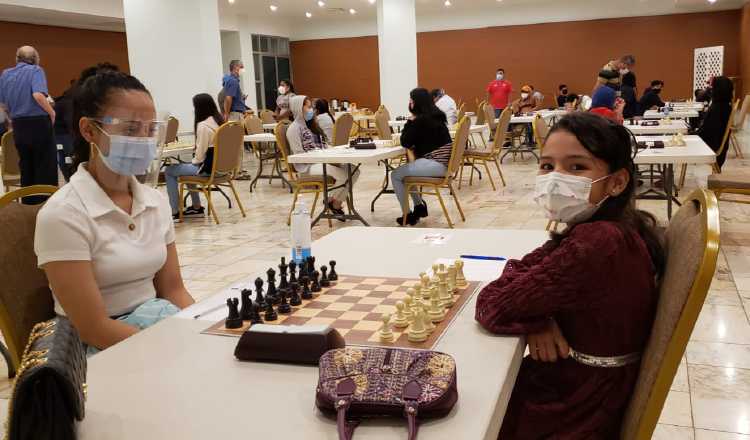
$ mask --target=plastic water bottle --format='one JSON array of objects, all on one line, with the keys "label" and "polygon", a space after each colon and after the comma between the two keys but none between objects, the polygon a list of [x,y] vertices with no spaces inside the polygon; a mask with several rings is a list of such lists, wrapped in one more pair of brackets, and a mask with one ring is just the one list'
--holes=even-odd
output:
[{"label": "plastic water bottle", "polygon": [[291,224],[291,236],[292,258],[297,264],[301,264],[307,257],[311,256],[311,226],[310,213],[305,203],[300,201],[293,213]]}]

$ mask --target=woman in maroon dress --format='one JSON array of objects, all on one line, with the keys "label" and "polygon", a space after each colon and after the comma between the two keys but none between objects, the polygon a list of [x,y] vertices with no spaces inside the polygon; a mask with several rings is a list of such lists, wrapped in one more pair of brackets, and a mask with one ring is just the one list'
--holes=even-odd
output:
[{"label": "woman in maroon dress", "polygon": [[576,113],[564,117],[549,133],[542,156],[534,197],[551,219],[566,223],[568,228],[522,259],[509,261],[501,277],[485,287],[477,299],[476,320],[492,333],[526,335],[530,353],[523,361],[498,438],[507,439],[613,439],[618,437],[622,417],[631,396],[639,371],[639,356],[647,342],[654,317],[658,293],[657,283],[664,266],[664,253],[654,229],[655,221],[651,215],[635,210],[633,198],[635,189],[631,136],[626,129],[594,114]]}]

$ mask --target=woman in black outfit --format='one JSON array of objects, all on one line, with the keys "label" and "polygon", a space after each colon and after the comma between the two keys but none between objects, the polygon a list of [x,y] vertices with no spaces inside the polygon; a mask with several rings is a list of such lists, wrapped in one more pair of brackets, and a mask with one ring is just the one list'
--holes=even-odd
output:
[{"label": "woman in black outfit", "polygon": [[[724,76],[720,76],[713,79],[712,99],[701,125],[698,129],[697,133],[709,147],[716,152],[720,149],[730,116],[732,108],[733,84],[731,80]],[[727,148],[717,157],[717,163],[720,169],[726,160]]]},{"label": "woman in black outfit", "polygon": [[[403,180],[408,176],[423,177],[443,177],[446,173],[452,150],[452,140],[447,127],[446,114],[436,107],[429,92],[423,88],[416,88],[410,92],[409,109],[412,115],[403,128],[401,135],[401,145],[413,153],[415,160],[399,167],[391,175],[393,186],[400,205],[409,207]],[[407,214],[407,223],[412,226],[417,224],[420,218],[427,217],[428,213],[426,204],[419,194],[411,193],[415,209]],[[399,225],[403,225],[403,216],[396,219]]]},{"label": "woman in black outfit", "polygon": [[622,76],[621,95],[622,98],[625,102],[625,106],[623,110],[623,115],[624,119],[630,119],[639,114],[639,104],[637,99],[636,82],[635,76],[631,71]]}]

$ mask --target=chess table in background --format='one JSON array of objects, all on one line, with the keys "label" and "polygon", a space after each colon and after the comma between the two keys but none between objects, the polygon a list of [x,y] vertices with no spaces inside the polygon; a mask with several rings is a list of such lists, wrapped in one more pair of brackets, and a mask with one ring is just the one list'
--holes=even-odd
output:
[{"label": "chess table in background", "polygon": [[[292,313],[287,315],[279,314],[277,321],[265,321],[266,325],[327,325],[336,329],[344,338],[348,345],[409,348],[414,349],[432,349],[446,330],[453,319],[480,284],[479,282],[469,282],[467,287],[458,290],[453,296],[455,303],[452,307],[446,310],[446,315],[424,342],[410,342],[407,337],[407,328],[393,328],[394,339],[391,343],[382,341],[379,335],[379,331],[383,324],[382,317],[384,313],[395,315],[396,309],[395,304],[405,298],[407,290],[419,284],[419,280],[382,277],[383,278],[340,275],[338,281],[330,287],[324,289],[311,300],[303,300],[300,306],[292,307]],[[205,330],[203,334],[240,337],[250,326],[250,321],[245,321],[242,327],[237,329],[226,329],[223,319]]]}]

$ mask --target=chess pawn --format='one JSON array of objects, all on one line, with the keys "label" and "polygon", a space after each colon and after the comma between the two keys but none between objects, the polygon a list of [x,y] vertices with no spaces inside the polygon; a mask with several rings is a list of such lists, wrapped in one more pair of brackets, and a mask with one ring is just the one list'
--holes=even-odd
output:
[{"label": "chess pawn", "polygon": [[307,275],[304,275],[302,279],[302,291],[301,298],[305,300],[310,300],[314,297],[313,296],[310,290],[309,285],[310,281]]},{"label": "chess pawn", "polygon": [[335,269],[336,265],[337,264],[335,260],[330,260],[332,261],[329,261],[330,268],[330,272],[328,277],[329,281],[337,281],[338,279],[338,274],[337,274]]},{"label": "chess pawn", "polygon": [[281,301],[277,309],[279,314],[288,314],[292,312],[291,306],[287,303],[287,299],[288,291],[286,290],[282,290],[281,293]]},{"label": "chess pawn", "polygon": [[468,284],[463,271],[464,263],[462,260],[456,260],[455,264],[457,272],[456,279],[456,288],[462,289],[468,287]]},{"label": "chess pawn", "polygon": [[407,294],[408,295],[403,299],[404,308],[403,312],[406,318],[410,321],[412,320],[414,315],[412,311],[412,306],[413,302],[412,297]]},{"label": "chess pawn", "polygon": [[292,282],[290,290],[291,292],[289,300],[289,304],[292,306],[299,306],[303,303],[299,294],[299,286],[297,282]]},{"label": "chess pawn", "polygon": [[387,313],[384,313],[381,318],[383,323],[379,333],[380,340],[384,342],[392,342],[394,339],[394,335],[390,327],[391,315]]},{"label": "chess pawn", "polygon": [[251,307],[251,325],[262,324],[263,324],[263,320],[260,314],[260,307],[256,304],[252,304]]},{"label": "chess pawn", "polygon": [[321,292],[320,279],[319,281],[320,276],[320,272],[319,271],[315,270],[312,275],[312,283],[311,292],[316,293],[317,293]]},{"label": "chess pawn", "polygon": [[272,322],[277,320],[278,316],[275,310],[274,311],[273,303],[269,301],[266,305],[264,316],[265,321],[268,322]]},{"label": "chess pawn", "polygon": [[404,312],[405,305],[402,301],[398,301],[395,306],[396,306],[396,315],[393,323],[395,327],[400,328],[404,328],[408,326],[409,322]]},{"label": "chess pawn", "polygon": [[423,304],[420,308],[420,316],[421,316],[423,320],[423,324],[428,334],[432,334],[436,327],[430,318],[428,314],[428,309]]},{"label": "chess pawn", "polygon": [[410,305],[410,310],[413,312],[414,309],[418,303],[418,297],[416,296],[416,292],[414,288],[408,288],[406,294],[409,299],[410,300],[406,303]]},{"label": "chess pawn", "polygon": [[434,277],[438,272],[439,270],[439,264],[435,263],[432,266],[432,273]]},{"label": "chess pawn", "polygon": [[407,332],[408,340],[412,342],[422,342],[426,341],[428,334],[424,327],[424,321],[421,310],[419,311]]},{"label": "chess pawn", "polygon": [[424,273],[420,274],[421,286],[423,291],[428,291],[430,286],[430,276],[423,272]]},{"label": "chess pawn", "polygon": [[327,273],[328,269],[327,266],[323,265],[320,269],[321,274],[320,285],[322,287],[330,287],[330,282]]},{"label": "chess pawn", "polygon": [[446,267],[444,263],[440,263],[439,266],[439,272],[444,272],[446,271]]},{"label": "chess pawn", "polygon": [[256,299],[255,304],[260,308],[265,307],[265,299],[263,293],[263,281],[259,276],[255,281]]},{"label": "chess pawn", "polygon": [[268,285],[266,294],[267,302],[276,303],[276,298],[278,294],[276,284],[276,277],[275,279],[276,272],[270,267],[267,272],[267,285]]}]

